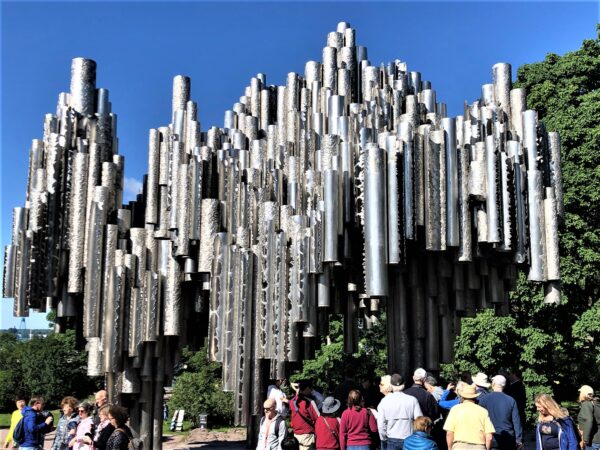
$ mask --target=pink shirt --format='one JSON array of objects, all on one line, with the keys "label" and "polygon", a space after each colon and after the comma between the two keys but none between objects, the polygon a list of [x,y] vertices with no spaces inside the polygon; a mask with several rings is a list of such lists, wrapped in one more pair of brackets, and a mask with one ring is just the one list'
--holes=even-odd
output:
[{"label": "pink shirt", "polygon": [[92,428],[93,428],[93,417],[88,417],[80,421],[77,427],[75,436],[76,440],[72,450],[89,450],[90,444],[85,443],[83,440],[87,433],[91,433],[93,438]]}]

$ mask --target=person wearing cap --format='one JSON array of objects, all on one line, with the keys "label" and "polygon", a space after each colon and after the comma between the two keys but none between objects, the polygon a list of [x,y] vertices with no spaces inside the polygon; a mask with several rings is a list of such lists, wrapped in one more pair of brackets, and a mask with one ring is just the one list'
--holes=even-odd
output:
[{"label": "person wearing cap", "polygon": [[321,408],[321,416],[316,419],[315,426],[316,448],[318,450],[331,450],[340,448],[340,443],[339,439],[340,433],[340,419],[336,415],[340,408],[341,402],[333,397],[328,395],[323,401]]},{"label": "person wearing cap", "polygon": [[409,388],[405,389],[404,392],[407,395],[411,395],[417,399],[423,415],[435,421],[440,417],[440,413],[437,401],[427,390],[424,385],[425,380],[427,377],[427,373],[423,368],[419,368],[414,371],[413,378],[413,385]]},{"label": "person wearing cap", "polygon": [[378,432],[376,419],[368,408],[363,407],[362,393],[358,390],[351,390],[348,395],[347,404],[348,408],[343,412],[340,423],[340,450],[369,450],[372,443],[371,433]]},{"label": "person wearing cap", "polygon": [[488,380],[488,376],[483,372],[479,372],[474,376],[472,377],[473,383],[476,387],[476,392],[480,393],[478,400],[480,400],[490,392],[488,390],[491,385]]},{"label": "person wearing cap", "polygon": [[275,399],[269,398],[263,403],[264,416],[261,420],[259,430],[258,442],[257,445],[256,450],[281,450],[281,445],[287,434],[287,429],[285,421],[277,412]]},{"label": "person wearing cap", "polygon": [[413,422],[416,417],[423,416],[418,400],[414,397],[406,394],[402,392],[404,388],[404,381],[401,375],[397,374],[392,374],[389,379],[392,392],[384,397],[379,404],[377,410],[377,422],[381,443],[382,450],[402,450],[404,441],[413,431]]},{"label": "person wearing cap", "polygon": [[312,384],[307,380],[302,380],[292,386],[296,391],[296,395],[290,400],[289,405],[291,413],[291,419],[290,424],[293,430],[295,436],[299,443],[299,450],[310,450],[315,449],[315,423],[320,414],[316,404],[311,398],[312,388]]},{"label": "person wearing cap", "polygon": [[505,450],[514,450],[523,446],[523,432],[516,402],[513,398],[503,393],[507,381],[505,377],[501,375],[497,375],[492,378],[491,387],[492,391],[479,400],[479,405],[487,410],[495,430],[492,442],[492,449]]},{"label": "person wearing cap", "polygon": [[474,402],[481,394],[477,392],[475,385],[464,385],[460,392],[460,395],[462,399],[461,403],[451,408],[443,427],[446,432],[446,438],[448,449],[457,450],[490,450],[493,435],[495,429],[490,419],[488,411]]},{"label": "person wearing cap", "polygon": [[588,385],[583,385],[579,390],[579,402],[581,406],[578,416],[578,427],[581,433],[582,443],[586,450],[596,450],[600,449],[600,403],[597,398],[594,398],[594,391],[592,387]]}]

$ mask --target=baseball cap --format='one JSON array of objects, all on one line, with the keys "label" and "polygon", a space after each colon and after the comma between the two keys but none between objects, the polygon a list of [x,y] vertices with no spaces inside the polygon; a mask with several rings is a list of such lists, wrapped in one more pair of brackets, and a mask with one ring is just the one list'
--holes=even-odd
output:
[{"label": "baseball cap", "polygon": [[404,382],[403,378],[400,374],[394,373],[396,374],[392,374],[391,377],[390,384],[393,386],[400,386],[404,384]]}]

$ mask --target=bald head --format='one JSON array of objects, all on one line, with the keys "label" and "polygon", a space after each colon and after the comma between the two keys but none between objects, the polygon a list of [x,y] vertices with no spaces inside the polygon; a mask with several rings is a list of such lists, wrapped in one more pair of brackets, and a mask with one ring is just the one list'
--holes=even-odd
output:
[{"label": "bald head", "polygon": [[107,394],[106,390],[99,390],[95,395],[95,402],[97,407],[99,408],[107,404],[108,400],[107,399]]},{"label": "bald head", "polygon": [[266,418],[270,419],[274,418],[277,414],[276,407],[276,403],[275,399],[267,399],[263,404],[264,411],[265,415]]}]

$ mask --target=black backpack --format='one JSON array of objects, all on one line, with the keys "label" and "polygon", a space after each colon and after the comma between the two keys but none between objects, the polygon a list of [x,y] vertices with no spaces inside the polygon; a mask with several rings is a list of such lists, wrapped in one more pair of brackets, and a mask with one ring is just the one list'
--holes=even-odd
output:
[{"label": "black backpack", "polygon": [[25,416],[23,416],[18,422],[13,431],[13,441],[15,441],[20,447],[25,441],[25,433],[24,420]]}]

